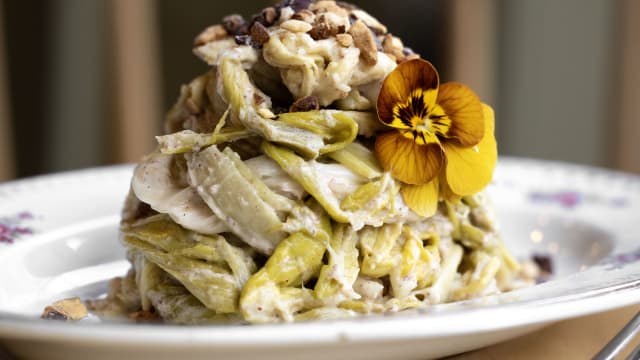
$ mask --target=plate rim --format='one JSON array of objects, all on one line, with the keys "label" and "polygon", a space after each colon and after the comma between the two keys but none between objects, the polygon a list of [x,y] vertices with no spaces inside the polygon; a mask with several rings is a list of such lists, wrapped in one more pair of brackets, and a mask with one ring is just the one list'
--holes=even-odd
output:
[{"label": "plate rim", "polygon": [[[43,321],[18,315],[5,316],[0,312],[0,338],[15,339],[34,339],[48,341],[66,341],[107,344],[117,342],[122,345],[187,346],[230,348],[253,346],[323,345],[347,342],[355,343],[449,337],[504,330],[550,323],[616,309],[640,303],[640,278],[630,284],[626,284],[607,294],[583,297],[544,305],[528,304],[509,304],[488,308],[464,309],[454,312],[396,316],[376,316],[311,322],[249,325],[201,325],[195,326],[110,323],[74,323]],[[437,327],[457,320],[470,320],[472,327]],[[527,314],[523,316],[523,307],[527,308]]]},{"label": "plate rim", "polygon": [[[398,339],[453,336],[481,332],[502,330],[516,327],[553,322],[640,303],[640,271],[636,271],[638,277],[609,288],[597,289],[569,299],[544,304],[535,300],[454,311],[421,313],[417,315],[398,314],[304,323],[257,325],[223,325],[189,326],[103,323],[97,324],[45,322],[31,317],[12,314],[0,310],[0,338],[29,338],[43,340],[68,340],[101,343],[146,344],[174,346],[187,345],[223,347],[306,344],[326,344],[347,341],[363,342]],[[0,183],[0,199],[12,190],[42,182],[57,181],[107,173],[130,172],[135,164],[119,164],[46,174]],[[561,161],[509,156],[500,156],[499,166],[512,166],[518,164],[532,164],[536,166],[551,166],[612,176],[640,185],[640,175],[594,166]],[[449,320],[471,316],[474,326],[458,329],[446,328],[432,331],[432,326],[418,327],[426,322],[430,325],[434,322],[444,324]],[[528,310],[528,315],[522,316],[523,306]],[[490,322],[482,322],[482,318],[494,320]],[[275,336],[263,337],[265,332]],[[416,327],[423,331],[415,331]]]}]

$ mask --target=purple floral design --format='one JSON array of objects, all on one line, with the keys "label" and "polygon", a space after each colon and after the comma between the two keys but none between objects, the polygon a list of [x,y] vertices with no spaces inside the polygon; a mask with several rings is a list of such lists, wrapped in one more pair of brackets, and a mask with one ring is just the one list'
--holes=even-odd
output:
[{"label": "purple floral design", "polygon": [[630,263],[638,261],[640,261],[640,251],[639,251],[635,253],[631,253],[619,254],[614,257],[615,261],[619,262],[620,263]]},{"label": "purple floral design", "polygon": [[587,194],[576,191],[557,191],[551,192],[537,191],[529,192],[529,199],[535,203],[554,203],[568,209],[572,209],[584,204],[596,204],[614,208],[623,208],[629,206],[629,199],[622,197],[609,197]]},{"label": "purple floral design", "polygon": [[33,220],[34,216],[30,212],[24,211],[13,215],[0,217],[0,243],[5,243],[9,244],[14,243],[15,240],[24,235],[32,234],[34,230],[30,227],[25,225],[24,223]]},{"label": "purple floral design", "polygon": [[603,262],[607,269],[618,269],[628,264],[633,263],[640,261],[640,248],[634,251],[623,253],[616,254],[606,258]]}]

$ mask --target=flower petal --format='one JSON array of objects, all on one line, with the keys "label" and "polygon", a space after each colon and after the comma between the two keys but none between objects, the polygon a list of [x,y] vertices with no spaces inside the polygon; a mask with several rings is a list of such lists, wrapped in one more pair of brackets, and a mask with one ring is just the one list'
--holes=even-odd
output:
[{"label": "flower petal", "polygon": [[446,180],[446,171],[439,176],[439,193],[441,198],[452,203],[458,203],[463,197],[453,192],[449,186]]},{"label": "flower petal", "polygon": [[448,82],[440,86],[437,102],[443,109],[451,121],[450,127],[445,135],[446,139],[455,139],[458,145],[463,146],[471,146],[476,145],[480,142],[484,135],[484,130],[483,111],[482,104],[478,97],[470,88],[463,84],[454,82]]},{"label": "flower petal", "polygon": [[484,116],[484,136],[478,145],[470,147],[460,147],[455,144],[448,142],[443,144],[447,160],[446,171],[446,181],[451,191],[456,194],[462,196],[474,194],[482,190],[491,181],[497,158],[497,146],[494,134],[494,113],[491,107],[483,103],[482,105]]},{"label": "flower petal", "polygon": [[424,91],[428,96],[425,96],[426,106],[431,107],[435,104],[439,82],[439,76],[434,66],[428,61],[421,59],[414,59],[400,64],[387,76],[383,82],[381,90],[377,100],[377,110],[380,121],[388,125],[395,124],[399,125],[397,119],[394,123],[394,107],[400,104],[405,104],[411,96],[414,91],[420,89]]},{"label": "flower petal", "polygon": [[428,217],[435,214],[438,206],[438,200],[439,182],[437,177],[432,181],[423,185],[403,185],[401,189],[401,193],[404,201],[411,210],[417,214],[424,217]]},{"label": "flower petal", "polygon": [[393,177],[402,182],[409,184],[418,185],[425,184],[435,178],[445,163],[444,152],[439,142],[435,142],[424,145],[419,145],[411,139],[405,137],[399,132],[394,130],[383,133],[377,135],[375,146],[375,152],[380,163],[385,171],[390,171]]}]

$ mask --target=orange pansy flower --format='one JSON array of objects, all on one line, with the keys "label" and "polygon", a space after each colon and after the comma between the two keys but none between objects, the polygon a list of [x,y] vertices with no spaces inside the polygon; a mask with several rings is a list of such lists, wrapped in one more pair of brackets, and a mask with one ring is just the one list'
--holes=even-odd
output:
[{"label": "orange pansy flower", "polygon": [[415,59],[401,64],[384,80],[377,102],[377,111],[380,122],[394,129],[380,134],[376,137],[375,152],[383,168],[403,184],[402,191],[403,199],[412,210],[421,216],[429,216],[435,213],[440,195],[441,181],[446,194],[461,196],[473,194],[483,189],[491,179],[497,156],[496,142],[494,136],[494,118],[492,109],[481,102],[476,94],[464,84],[451,82],[440,85],[438,73],[430,62],[420,59]]}]

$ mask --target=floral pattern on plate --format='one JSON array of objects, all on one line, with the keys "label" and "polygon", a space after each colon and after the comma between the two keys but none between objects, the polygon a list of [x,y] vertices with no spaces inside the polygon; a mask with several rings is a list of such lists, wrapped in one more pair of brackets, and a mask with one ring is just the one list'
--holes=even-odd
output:
[{"label": "floral pattern on plate", "polygon": [[12,244],[19,238],[25,235],[29,235],[34,233],[34,228],[26,224],[31,222],[36,218],[30,211],[22,211],[15,214],[6,216],[0,216],[0,243]]},{"label": "floral pattern on plate", "polygon": [[568,209],[572,209],[585,204],[598,205],[615,208],[624,208],[629,206],[629,199],[627,198],[618,196],[614,197],[601,196],[592,194],[587,194],[579,191],[569,190],[564,191],[533,191],[529,193],[529,199],[534,203],[554,203]]}]

